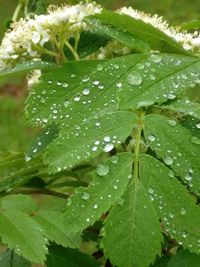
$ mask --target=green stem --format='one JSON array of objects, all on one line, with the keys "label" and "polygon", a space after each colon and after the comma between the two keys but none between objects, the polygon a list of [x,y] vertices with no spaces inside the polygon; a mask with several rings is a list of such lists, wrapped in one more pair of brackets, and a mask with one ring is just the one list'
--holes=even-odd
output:
[{"label": "green stem", "polygon": [[133,176],[135,182],[139,177],[139,162],[140,148],[140,144],[141,138],[143,127],[143,122],[145,113],[142,110],[139,115],[138,126],[136,134],[136,143],[134,153],[135,157],[134,162],[134,169]]},{"label": "green stem", "polygon": [[21,1],[20,1],[15,10],[13,15],[12,20],[14,22],[16,22],[22,9],[23,9],[23,5]]},{"label": "green stem", "polygon": [[13,267],[13,260],[14,254],[14,250],[11,250],[10,263],[10,267]]},{"label": "green stem", "polygon": [[76,51],[71,45],[68,41],[65,41],[65,44],[69,49],[72,53],[75,59],[75,60],[79,61],[80,60],[78,55]]},{"label": "green stem", "polygon": [[70,196],[69,195],[54,191],[47,189],[17,189],[15,190],[14,190],[10,192],[6,195],[19,194],[19,193],[22,194],[38,194],[54,196],[61,198],[66,199]]}]

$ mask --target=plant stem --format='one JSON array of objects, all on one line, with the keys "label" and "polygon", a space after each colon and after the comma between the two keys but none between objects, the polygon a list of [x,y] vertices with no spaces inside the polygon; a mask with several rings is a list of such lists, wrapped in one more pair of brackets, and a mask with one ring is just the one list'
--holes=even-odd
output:
[{"label": "plant stem", "polygon": [[18,18],[19,14],[21,11],[23,7],[23,5],[21,1],[20,1],[17,6],[14,12],[12,19],[13,22],[16,22]]},{"label": "plant stem", "polygon": [[78,55],[76,51],[71,45],[68,41],[65,41],[65,44],[69,49],[72,53],[75,59],[75,60],[79,61],[80,60]]},{"label": "plant stem", "polygon": [[143,126],[143,122],[144,116],[145,115],[144,111],[141,111],[139,115],[138,126],[136,134],[136,143],[134,153],[135,157],[134,162],[134,169],[133,176],[135,182],[139,177],[139,163],[140,147],[140,143]]},{"label": "plant stem", "polygon": [[47,189],[20,189],[22,190],[18,189],[20,190],[14,190],[8,193],[10,194],[7,195],[18,194],[31,194],[29,195],[35,194],[39,194],[48,195],[55,196],[60,198],[67,199],[69,196],[65,194],[58,192]]}]

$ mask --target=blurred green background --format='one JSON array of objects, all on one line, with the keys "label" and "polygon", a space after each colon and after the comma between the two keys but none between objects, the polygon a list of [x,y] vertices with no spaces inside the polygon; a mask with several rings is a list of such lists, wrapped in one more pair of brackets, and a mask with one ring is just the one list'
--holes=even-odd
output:
[{"label": "blurred green background", "polygon": [[[9,82],[3,86],[0,86],[0,151],[12,150],[13,151],[24,151],[29,143],[32,135],[34,134],[34,130],[27,128],[24,124],[23,116],[24,98],[25,92],[23,84],[19,81],[17,81],[18,86],[14,86]],[[97,2],[103,5],[105,8],[116,9],[122,6],[130,6],[143,11],[154,14],[156,13],[162,16],[174,26],[193,19],[199,19],[200,15],[200,0],[128,0],[100,0],[95,2]],[[17,0],[1,0],[0,13],[0,41],[6,28],[7,22],[11,19],[16,6],[18,2]],[[76,3],[80,1],[68,1],[58,0],[54,1],[48,0],[42,0],[47,7],[49,4],[72,3]]]}]

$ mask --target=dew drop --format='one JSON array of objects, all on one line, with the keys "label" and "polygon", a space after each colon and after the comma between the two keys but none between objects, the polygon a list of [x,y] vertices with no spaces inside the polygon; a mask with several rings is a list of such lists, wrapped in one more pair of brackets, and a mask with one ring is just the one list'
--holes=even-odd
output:
[{"label": "dew drop", "polygon": [[115,155],[111,157],[110,160],[113,164],[117,164],[119,160],[119,156],[117,155]]},{"label": "dew drop", "polygon": [[103,149],[104,152],[110,152],[114,147],[114,145],[110,143],[108,145],[107,143]]},{"label": "dew drop", "polygon": [[86,88],[82,91],[83,95],[89,95],[90,93],[90,89],[88,88]]},{"label": "dew drop", "polygon": [[162,58],[161,56],[157,54],[153,54],[152,56],[151,54],[150,60],[155,63],[157,63],[161,62]]},{"label": "dew drop", "polygon": [[153,188],[149,188],[148,191],[150,194],[153,194],[154,192]]},{"label": "dew drop", "polygon": [[108,174],[110,169],[108,165],[100,164],[97,166],[96,173],[100,176],[104,176]]},{"label": "dew drop", "polygon": [[196,126],[199,130],[200,128],[200,123],[197,123]]},{"label": "dew drop", "polygon": [[168,156],[164,159],[165,164],[169,166],[173,164],[173,158]]},{"label": "dew drop", "polygon": [[103,142],[110,142],[110,137],[109,136],[105,136],[103,140],[105,141]]},{"label": "dew drop", "polygon": [[96,204],[94,204],[93,208],[96,209],[98,208],[98,205]]},{"label": "dew drop", "polygon": [[142,82],[142,77],[140,73],[135,71],[134,71],[128,75],[127,80],[128,84],[133,85],[137,85],[137,86],[141,84]]},{"label": "dew drop", "polygon": [[74,96],[74,101],[77,102],[81,99],[79,98],[81,97],[77,96],[75,98]]},{"label": "dew drop", "polygon": [[90,198],[90,194],[86,192],[83,193],[81,198],[84,200],[88,200]]},{"label": "dew drop", "polygon": [[152,142],[156,140],[155,136],[154,135],[150,135],[146,138],[151,142]]},{"label": "dew drop", "polygon": [[122,83],[120,82],[115,85],[119,88],[123,87],[122,86]]},{"label": "dew drop", "polygon": [[62,87],[65,88],[69,87],[68,86],[68,83],[64,82],[63,84],[62,82]]},{"label": "dew drop", "polygon": [[191,139],[191,142],[194,144],[200,145],[200,139],[196,137],[193,136]]},{"label": "dew drop", "polygon": [[175,120],[169,120],[167,121],[170,126],[176,126],[176,124],[177,124]]}]

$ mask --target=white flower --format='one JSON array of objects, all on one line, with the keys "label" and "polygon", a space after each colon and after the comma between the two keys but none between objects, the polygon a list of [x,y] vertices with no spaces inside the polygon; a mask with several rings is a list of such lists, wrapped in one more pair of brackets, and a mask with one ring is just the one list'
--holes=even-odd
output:
[{"label": "white flower", "polygon": [[164,18],[157,16],[159,15],[154,15],[152,16],[143,12],[132,9],[134,8],[128,7],[124,7],[117,11],[117,12],[121,14],[125,14],[130,16],[136,19],[144,21],[146,23],[150,24],[154,27],[165,33],[167,35],[172,38],[179,43],[183,45],[181,46],[186,50],[188,50],[200,52],[200,33],[196,32],[193,34],[186,32],[179,32],[178,28],[170,27],[169,26],[167,22],[162,19]]},{"label": "white flower", "polygon": [[41,76],[41,70],[35,70],[31,72],[27,77],[28,88],[29,87],[31,87],[36,84],[39,83],[39,80]]},{"label": "white flower", "polygon": [[0,69],[4,69],[13,66],[20,60],[35,58],[40,58],[42,53],[52,53],[44,49],[44,44],[50,41],[57,49],[61,47],[59,42],[64,42],[68,40],[72,37],[76,37],[83,30],[88,30],[88,26],[83,20],[86,16],[101,12],[101,7],[94,3],[82,3],[73,6],[65,5],[60,7],[52,6],[49,7],[47,15],[35,15],[34,19],[30,18],[22,19],[12,25],[12,30],[8,31],[5,35],[3,39],[2,43],[0,47]]}]

